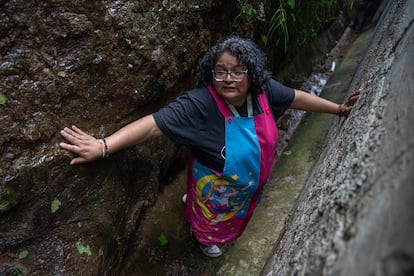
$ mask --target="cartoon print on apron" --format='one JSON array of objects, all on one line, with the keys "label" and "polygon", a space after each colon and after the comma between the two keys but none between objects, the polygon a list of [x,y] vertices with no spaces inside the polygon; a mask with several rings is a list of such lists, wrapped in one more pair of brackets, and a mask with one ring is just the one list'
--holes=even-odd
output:
[{"label": "cartoon print on apron", "polygon": [[231,105],[226,104],[217,94],[212,87],[208,87],[216,102],[225,120],[225,160],[223,172],[218,172],[200,164],[197,160],[191,158],[189,166],[188,177],[187,198],[185,212],[186,219],[191,222],[193,233],[196,239],[203,244],[208,245],[227,243],[235,240],[240,236],[251,217],[259,201],[262,190],[270,175],[273,161],[277,150],[277,129],[265,93],[259,93],[258,101],[263,113],[253,116],[252,100],[250,94],[247,101],[248,111],[248,117],[240,117],[236,109]]}]

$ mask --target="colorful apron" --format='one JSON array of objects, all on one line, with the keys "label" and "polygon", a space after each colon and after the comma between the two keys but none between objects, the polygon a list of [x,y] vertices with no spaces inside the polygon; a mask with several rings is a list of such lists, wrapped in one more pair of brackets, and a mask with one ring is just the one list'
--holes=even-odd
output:
[{"label": "colorful apron", "polygon": [[[213,96],[225,120],[225,160],[223,172],[218,172],[200,164],[196,159],[190,158],[188,177],[187,197],[185,211],[185,217],[191,224],[195,238],[201,243],[207,245],[217,245],[232,242],[242,234],[259,201],[264,185],[270,177],[273,161],[276,154],[278,138],[277,128],[265,94],[259,92],[258,101],[263,112],[255,116],[243,117],[233,115],[231,109],[235,111],[234,107],[227,105],[210,85],[208,89]],[[248,109],[251,109],[251,97],[248,103]]]}]

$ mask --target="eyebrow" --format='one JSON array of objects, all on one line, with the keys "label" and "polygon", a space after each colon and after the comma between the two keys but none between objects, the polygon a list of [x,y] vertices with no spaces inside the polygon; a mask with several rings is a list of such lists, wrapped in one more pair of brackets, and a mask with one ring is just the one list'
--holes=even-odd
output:
[{"label": "eyebrow", "polygon": [[223,63],[218,63],[216,64],[215,64],[214,68],[218,68],[216,67],[222,68],[224,69],[230,67],[228,68],[235,69],[240,69],[238,68],[243,69],[245,66],[243,64],[227,65]]}]

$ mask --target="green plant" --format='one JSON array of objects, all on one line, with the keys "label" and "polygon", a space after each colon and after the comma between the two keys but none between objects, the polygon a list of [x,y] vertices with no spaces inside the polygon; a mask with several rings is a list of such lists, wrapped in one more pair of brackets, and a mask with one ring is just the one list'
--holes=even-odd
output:
[{"label": "green plant", "polygon": [[54,213],[60,208],[61,204],[60,200],[56,199],[54,199],[51,204],[51,212]]},{"label": "green plant", "polygon": [[288,17],[285,7],[284,3],[285,2],[281,1],[279,7],[273,15],[270,21],[270,24],[267,35],[266,44],[270,37],[275,37],[275,32],[277,32],[278,36],[276,39],[276,44],[278,44],[282,36],[284,40],[284,46],[285,52],[287,48],[287,44],[289,40],[288,23],[287,17]]},{"label": "green plant", "polygon": [[[278,5],[269,22],[267,34],[266,33],[264,41],[262,37],[262,42],[266,42],[265,45],[272,41],[283,49],[285,53],[293,53],[312,42],[323,30],[327,23],[331,22],[334,18],[339,8],[339,0],[309,0],[305,1],[295,0],[279,0]],[[353,0],[347,0],[347,3],[353,3]]]},{"label": "green plant", "polygon": [[24,250],[25,251],[21,251],[18,256],[19,259],[22,260],[20,259],[25,259],[28,255],[28,251]]},{"label": "green plant", "polygon": [[75,247],[76,247],[78,251],[81,255],[85,253],[86,254],[89,256],[93,255],[92,254],[91,250],[89,246],[90,245],[82,245],[80,241],[77,241],[75,245]]},{"label": "green plant", "polygon": [[239,13],[236,17],[233,22],[233,26],[234,25],[238,18],[243,15],[248,22],[252,21],[255,17],[257,13],[257,11],[249,1],[250,0],[238,0],[239,6]]},{"label": "green plant", "polygon": [[164,234],[161,234],[158,239],[163,246],[168,244],[168,240]]},{"label": "green plant", "polygon": [[3,94],[0,94],[0,105],[4,105],[6,102],[7,101],[6,98]]},{"label": "green plant", "polygon": [[266,35],[262,35],[261,38],[261,42],[265,45],[266,45],[268,40],[268,36]]},{"label": "green plant", "polygon": [[21,271],[19,270],[21,269],[17,269],[17,268],[13,270],[12,275],[13,276],[22,276],[23,275]]},{"label": "green plant", "polygon": [[252,4],[247,0],[243,0],[241,4],[240,9],[241,13],[244,14],[248,22],[249,22],[256,16],[257,12],[257,10],[253,8]]}]

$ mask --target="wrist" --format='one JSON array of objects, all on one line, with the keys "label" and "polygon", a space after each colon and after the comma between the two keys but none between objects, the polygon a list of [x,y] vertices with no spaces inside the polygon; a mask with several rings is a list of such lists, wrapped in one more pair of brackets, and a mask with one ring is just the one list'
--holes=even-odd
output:
[{"label": "wrist", "polygon": [[343,116],[343,110],[342,112],[343,106],[343,104],[338,104],[336,111],[336,115],[339,116]]}]

